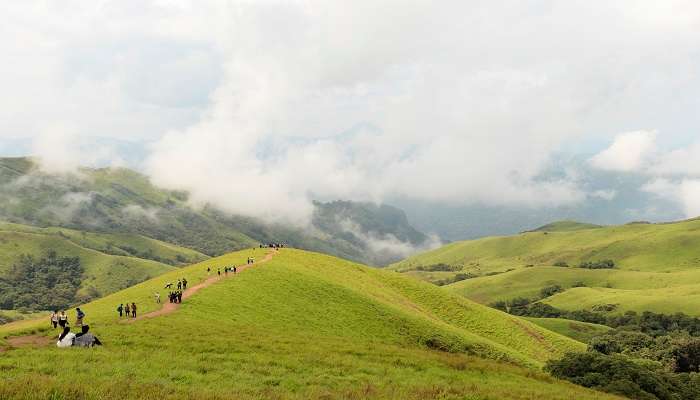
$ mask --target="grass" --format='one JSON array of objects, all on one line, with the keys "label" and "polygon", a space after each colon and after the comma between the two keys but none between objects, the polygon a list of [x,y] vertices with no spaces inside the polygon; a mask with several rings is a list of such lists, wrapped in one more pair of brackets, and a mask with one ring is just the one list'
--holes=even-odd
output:
[{"label": "grass", "polygon": [[[83,306],[92,329],[107,345],[94,349],[20,348],[0,354],[0,398],[99,398],[292,399],[379,398],[402,399],[615,399],[550,378],[538,370],[544,360],[584,348],[582,344],[531,323],[479,305],[428,284],[320,254],[285,249],[271,261],[198,292],[173,314],[131,324],[119,324],[115,310],[117,303],[136,300],[142,313],[156,308],[151,296],[166,282],[184,275],[193,284],[206,277],[205,267],[239,264],[252,253],[261,258],[261,249],[234,253],[173,272]],[[24,321],[0,327],[0,337],[21,333],[52,334],[43,322]]]},{"label": "grass", "polygon": [[41,228],[9,223],[0,223],[0,274],[6,273],[22,254],[30,254],[40,258],[47,250],[54,250],[61,256],[79,256],[85,270],[79,293],[85,294],[89,288],[94,288],[101,294],[111,293],[144,280],[177,269],[172,265],[187,261],[194,262],[209,258],[195,251],[138,235],[128,234],[108,234],[84,232],[61,228]]},{"label": "grass", "polygon": [[[650,311],[669,313],[681,312],[700,316],[700,219],[667,224],[630,224],[621,226],[591,227],[569,222],[556,223],[540,230],[507,237],[497,237],[454,243],[433,251],[416,255],[390,268],[430,281],[448,278],[454,274],[467,272],[480,277],[447,285],[445,289],[484,304],[517,297],[536,298],[543,287],[557,284],[568,290],[544,301],[554,306],[566,309],[589,309],[602,304],[618,304],[614,313],[630,310],[641,312]],[[432,265],[440,263],[461,266],[461,271],[435,274],[416,271],[416,267]],[[581,262],[610,259],[616,262],[616,268],[611,270],[590,270],[575,267]],[[557,262],[564,262],[572,267],[554,267]],[[571,288],[580,285],[587,286],[582,288]]]},{"label": "grass", "polygon": [[591,338],[605,333],[612,328],[603,325],[574,321],[558,318],[524,318],[527,320],[544,328],[571,338],[583,343],[588,343]]}]

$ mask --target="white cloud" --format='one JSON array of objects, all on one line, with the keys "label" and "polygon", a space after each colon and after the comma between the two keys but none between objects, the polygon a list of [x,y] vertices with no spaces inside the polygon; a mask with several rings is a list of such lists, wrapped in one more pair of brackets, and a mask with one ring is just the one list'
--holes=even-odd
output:
[{"label": "white cloud", "polygon": [[[85,138],[96,136],[154,142],[145,167],[159,185],[190,190],[195,203],[214,203],[228,211],[304,223],[310,214],[312,196],[378,201],[390,196],[404,196],[446,203],[478,203],[543,207],[581,202],[587,197],[572,179],[542,179],[552,153],[571,140],[610,131],[624,132],[631,126],[653,126],[666,133],[700,127],[682,116],[695,113],[699,88],[697,26],[700,19],[700,4],[686,1],[652,2],[518,2],[460,1],[432,2],[376,1],[331,2],[313,1],[283,2],[138,1],[73,3],[17,2],[6,4],[0,19],[0,48],[6,59],[0,81],[4,95],[0,102],[0,138],[29,137],[48,170],[73,170],[76,165],[121,163],[121,156]],[[625,134],[591,162],[599,168],[635,172],[647,164],[655,144],[651,132]],[[663,171],[694,169],[694,149],[657,164]],[[685,168],[672,161],[685,158]],[[603,198],[611,193],[591,194]]]},{"label": "white cloud", "polygon": [[638,171],[645,166],[645,162],[655,149],[656,132],[652,131],[636,131],[618,135],[609,147],[593,157],[589,162],[595,167],[604,170],[625,172]]},{"label": "white cloud", "polygon": [[700,180],[694,179],[687,179],[682,181],[680,188],[680,196],[686,216],[690,218],[700,216]]},{"label": "white cloud", "polygon": [[591,197],[598,198],[603,200],[610,201],[614,199],[617,195],[617,190],[608,189],[606,190],[599,190],[593,191],[590,195]]}]

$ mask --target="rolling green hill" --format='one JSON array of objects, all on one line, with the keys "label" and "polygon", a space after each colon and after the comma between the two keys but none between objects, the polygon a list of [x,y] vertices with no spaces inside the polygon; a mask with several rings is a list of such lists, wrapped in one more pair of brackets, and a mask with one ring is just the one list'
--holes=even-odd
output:
[{"label": "rolling green hill", "polygon": [[577,222],[577,221],[564,220],[551,223],[532,230],[534,232],[557,232],[574,231],[590,229],[601,228],[601,225]]},{"label": "rolling green hill", "polygon": [[[446,286],[452,291],[484,304],[519,297],[534,298],[544,286],[559,285],[567,290],[543,300],[551,305],[569,310],[590,309],[598,305],[613,305],[614,312],[627,311],[683,312],[700,316],[700,220],[689,220],[675,223],[661,224],[634,224],[586,229],[528,232],[508,237],[496,237],[454,243],[439,249],[414,256],[390,268],[429,280],[452,279],[458,274],[469,274],[466,279]],[[583,262],[595,262],[601,260],[614,260],[615,269],[590,269],[577,267]],[[430,271],[434,269],[446,269],[449,271]]]},{"label": "rolling green hill", "polygon": [[[0,223],[0,277],[6,276],[23,255],[31,255],[38,259],[49,251],[54,251],[61,257],[79,257],[84,270],[77,298],[93,298],[117,291],[168,271],[174,270],[176,266],[204,260],[209,257],[195,251],[138,235],[128,234],[106,234],[83,232],[62,228],[41,228],[9,223]],[[47,293],[34,293],[35,296],[45,296]]]},{"label": "rolling green hill", "polygon": [[534,318],[528,317],[527,320],[544,328],[571,338],[584,343],[588,343],[591,338],[604,334],[612,329],[611,328],[603,325],[575,321],[559,318]]},{"label": "rolling green hill", "polygon": [[[106,346],[85,351],[50,347],[34,349],[21,348],[0,353],[0,367],[4,379],[0,383],[0,397],[35,398],[51,394],[55,398],[193,398],[197,399],[252,398],[333,399],[337,398],[450,399],[610,399],[615,398],[552,379],[537,371],[545,360],[585,348],[582,344],[515,317],[479,305],[434,286],[387,271],[377,270],[324,255],[284,248],[274,259],[198,292],[174,313],[129,324],[119,323],[115,310],[117,303],[136,301],[141,313],[156,309],[152,292],[162,289],[163,283],[185,275],[193,284],[205,278],[205,268],[242,263],[247,256],[262,257],[262,250],[248,250],[209,260],[140,284],[83,306],[88,322]],[[21,321],[0,327],[0,338],[19,333],[57,334],[46,329],[46,321]]]},{"label": "rolling green hill", "polygon": [[375,246],[384,241],[402,244],[409,249],[421,246],[427,237],[411,227],[402,211],[389,206],[378,206],[368,203],[346,202],[316,203],[312,226],[307,229],[280,224],[273,224],[240,215],[230,215],[208,205],[194,209],[188,201],[188,193],[162,189],[153,185],[145,175],[124,168],[102,169],[81,169],[78,173],[57,175],[44,172],[29,158],[0,158],[0,219],[20,224],[44,227],[58,227],[106,233],[137,234],[192,249],[211,257],[263,243],[282,242],[294,247],[318,251],[375,265],[383,265],[403,258],[407,254],[388,251],[392,246]]}]

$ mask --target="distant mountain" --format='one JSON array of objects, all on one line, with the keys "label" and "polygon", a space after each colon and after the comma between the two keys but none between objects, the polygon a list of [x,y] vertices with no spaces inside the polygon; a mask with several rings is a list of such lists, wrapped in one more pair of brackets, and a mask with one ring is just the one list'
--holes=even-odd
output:
[{"label": "distant mountain", "polygon": [[209,256],[215,256],[261,243],[282,242],[295,247],[322,252],[375,265],[397,261],[425,244],[427,237],[409,225],[403,212],[392,207],[350,202],[328,203],[316,203],[317,210],[313,219],[314,226],[306,229],[278,224],[270,224],[254,218],[228,214],[209,206],[199,209],[189,206],[187,193],[162,189],[152,185],[147,177],[137,172],[125,168],[81,169],[78,173],[57,175],[42,172],[33,160],[28,158],[1,158],[0,163],[0,219],[16,223],[41,227],[63,227],[90,232],[137,234],[192,249]]}]

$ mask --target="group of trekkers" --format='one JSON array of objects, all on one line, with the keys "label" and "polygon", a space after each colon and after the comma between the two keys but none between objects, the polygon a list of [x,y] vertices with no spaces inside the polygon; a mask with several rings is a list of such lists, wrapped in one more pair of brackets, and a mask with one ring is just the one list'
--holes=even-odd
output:
[{"label": "group of trekkers", "polygon": [[[69,326],[68,317],[65,310],[60,311],[56,310],[50,314],[50,322],[54,329],[59,327],[64,328]],[[80,308],[76,308],[76,319],[75,326],[82,326],[85,314]]]},{"label": "group of trekkers", "polygon": [[169,302],[172,303],[181,303],[182,301],[183,292],[181,290],[177,290],[175,291],[171,291],[168,296],[169,298]]},{"label": "group of trekkers", "polygon": [[277,250],[285,247],[285,244],[281,243],[269,243],[267,244],[261,244],[260,243],[259,248],[271,248]]},{"label": "group of trekkers", "polygon": [[65,310],[64,310],[59,313],[58,310],[54,311],[50,317],[50,322],[54,329],[61,327],[63,332],[58,336],[57,346],[62,348],[75,346],[80,347],[91,347],[97,345],[102,345],[99,339],[89,332],[89,325],[82,323],[85,317],[85,313],[80,308],[76,308],[76,319],[75,326],[81,328],[81,332],[77,333],[72,333]]},{"label": "group of trekkers", "polygon": [[117,307],[117,311],[119,314],[120,318],[124,316],[129,317],[136,318],[137,314],[137,307],[134,301],[130,305],[127,301],[126,304],[121,304]]}]

